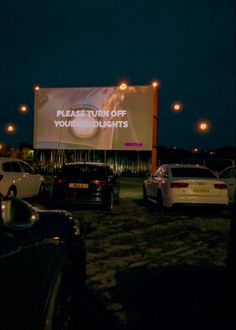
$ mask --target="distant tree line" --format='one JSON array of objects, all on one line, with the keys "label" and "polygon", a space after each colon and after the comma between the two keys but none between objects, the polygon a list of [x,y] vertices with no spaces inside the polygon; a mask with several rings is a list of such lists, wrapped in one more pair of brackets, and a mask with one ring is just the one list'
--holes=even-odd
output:
[{"label": "distant tree line", "polygon": [[[75,161],[100,161],[109,163],[117,173],[126,173],[134,175],[139,174],[137,175],[143,174],[150,170],[151,158],[151,151],[117,151],[111,150],[107,151],[101,150],[65,150],[55,149],[51,150],[47,149],[37,150],[33,150],[33,145],[26,143],[20,143],[17,149],[9,145],[5,145],[0,151],[0,156],[19,158],[29,162],[44,172],[52,172],[61,167],[64,162]],[[175,147],[169,148],[160,144],[157,149],[157,164],[159,165],[165,163],[188,163],[204,165],[217,172],[218,172],[227,167],[236,164],[236,147],[232,147],[226,146],[221,148],[211,149],[204,151],[196,148],[191,151]]]}]

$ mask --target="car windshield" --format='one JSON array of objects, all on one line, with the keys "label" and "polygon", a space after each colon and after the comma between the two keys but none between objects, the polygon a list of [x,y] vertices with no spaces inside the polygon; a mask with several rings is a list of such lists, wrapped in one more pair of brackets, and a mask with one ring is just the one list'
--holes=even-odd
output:
[{"label": "car windshield", "polygon": [[112,175],[112,170],[107,167],[98,166],[84,165],[66,165],[61,171],[61,175],[71,179],[73,178],[90,179],[103,179],[107,177],[108,175]]},{"label": "car windshield", "polygon": [[173,177],[178,177],[195,178],[216,178],[216,177],[210,170],[203,168],[172,168],[171,171]]}]

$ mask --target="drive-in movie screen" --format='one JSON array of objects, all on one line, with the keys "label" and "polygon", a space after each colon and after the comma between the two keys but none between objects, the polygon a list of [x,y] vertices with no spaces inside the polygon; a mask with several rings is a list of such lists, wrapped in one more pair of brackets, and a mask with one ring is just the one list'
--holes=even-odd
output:
[{"label": "drive-in movie screen", "polygon": [[34,134],[34,147],[40,149],[89,149],[112,150],[152,150],[152,132],[153,90],[151,86],[126,86],[122,89],[120,85],[115,87],[73,88],[41,88],[35,92],[35,111]]}]

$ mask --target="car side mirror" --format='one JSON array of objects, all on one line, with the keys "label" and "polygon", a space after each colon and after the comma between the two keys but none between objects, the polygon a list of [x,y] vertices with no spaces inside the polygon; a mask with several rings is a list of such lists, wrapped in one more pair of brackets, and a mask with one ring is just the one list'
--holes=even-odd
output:
[{"label": "car side mirror", "polygon": [[9,228],[20,230],[24,229],[28,229],[32,227],[34,223],[38,220],[39,216],[37,212],[32,209],[27,202],[14,198],[6,198],[8,199],[3,199],[1,202],[1,215],[2,221],[5,226]]}]

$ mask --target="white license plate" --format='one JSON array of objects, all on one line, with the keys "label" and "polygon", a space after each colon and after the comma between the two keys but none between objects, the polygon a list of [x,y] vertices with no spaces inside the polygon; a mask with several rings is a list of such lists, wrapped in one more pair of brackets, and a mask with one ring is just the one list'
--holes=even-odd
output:
[{"label": "white license plate", "polygon": [[82,183],[69,183],[69,188],[78,188],[87,189],[88,188],[88,184]]}]

